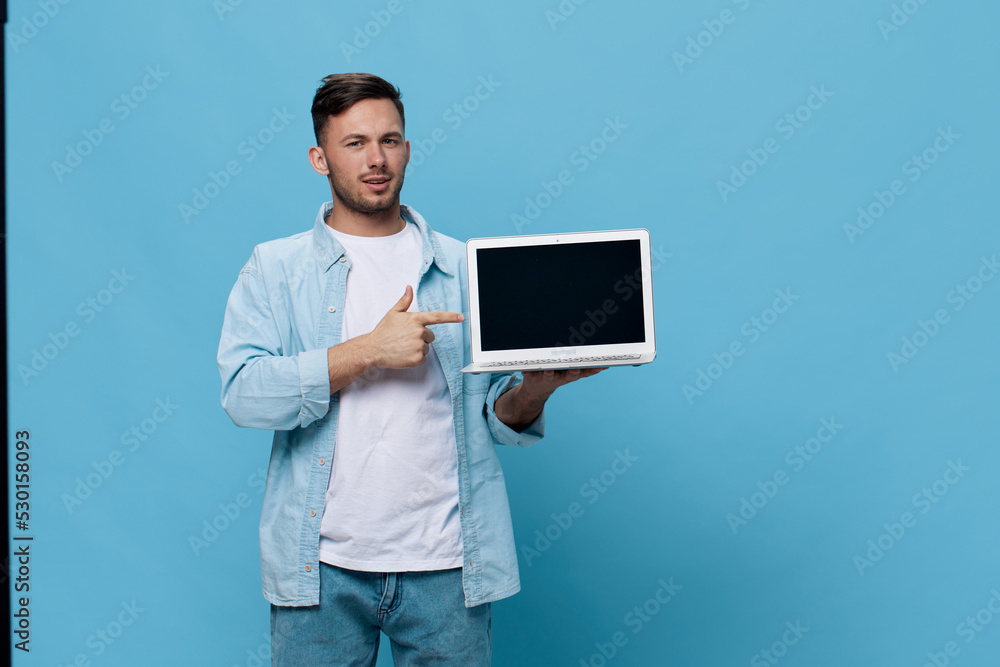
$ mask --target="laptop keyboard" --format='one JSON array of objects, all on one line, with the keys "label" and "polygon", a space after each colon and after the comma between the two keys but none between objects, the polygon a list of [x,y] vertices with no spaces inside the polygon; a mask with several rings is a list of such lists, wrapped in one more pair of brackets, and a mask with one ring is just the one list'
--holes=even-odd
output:
[{"label": "laptop keyboard", "polygon": [[511,361],[489,362],[480,364],[484,367],[501,367],[531,365],[563,364],[568,363],[574,364],[579,363],[598,363],[608,361],[626,361],[640,358],[640,354],[623,354],[621,355],[613,355],[584,357],[562,358],[553,358],[533,360]]}]

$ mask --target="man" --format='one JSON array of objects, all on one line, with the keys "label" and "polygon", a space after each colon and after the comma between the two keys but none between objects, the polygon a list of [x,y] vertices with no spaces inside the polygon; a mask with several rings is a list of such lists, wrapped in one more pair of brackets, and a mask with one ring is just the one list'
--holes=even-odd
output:
[{"label": "man", "polygon": [[490,664],[490,603],[519,591],[516,555],[505,488],[495,444],[530,446],[543,435],[543,406],[555,388],[601,370],[464,375],[459,371],[470,355],[465,320],[467,280],[463,243],[433,232],[421,216],[398,199],[410,153],[399,90],[369,73],[326,76],[311,106],[317,145],[309,148],[309,164],[329,181],[333,200],[323,205],[312,230],[257,246],[238,278],[227,305],[218,358],[223,385],[222,404],[237,425],[275,430],[260,528],[264,596],[271,602],[272,657],[274,665],[374,665],[381,629],[390,639],[396,664]]}]

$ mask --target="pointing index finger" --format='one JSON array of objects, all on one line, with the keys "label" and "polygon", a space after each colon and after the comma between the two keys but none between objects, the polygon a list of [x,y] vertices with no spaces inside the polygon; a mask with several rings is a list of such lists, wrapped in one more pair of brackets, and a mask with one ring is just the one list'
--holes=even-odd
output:
[{"label": "pointing index finger", "polygon": [[425,325],[444,323],[456,323],[463,322],[465,318],[463,314],[455,312],[443,311],[425,312],[415,313],[418,322]]}]

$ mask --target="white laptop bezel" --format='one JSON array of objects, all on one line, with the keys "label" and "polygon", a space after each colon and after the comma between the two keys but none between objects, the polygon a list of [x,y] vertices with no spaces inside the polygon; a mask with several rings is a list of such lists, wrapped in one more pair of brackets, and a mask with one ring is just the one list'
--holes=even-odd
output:
[{"label": "white laptop bezel", "polygon": [[[645,229],[629,229],[588,232],[561,233],[469,239],[466,244],[469,285],[469,304],[472,360],[474,364],[486,364],[500,362],[516,362],[546,359],[637,354],[648,360],[655,356],[655,340],[653,304],[651,253],[649,232]],[[640,248],[645,341],[640,343],[571,346],[561,347],[526,348],[517,350],[483,351],[481,342],[478,283],[478,268],[476,251],[480,249],[596,242],[618,241],[623,240],[639,240]]]}]

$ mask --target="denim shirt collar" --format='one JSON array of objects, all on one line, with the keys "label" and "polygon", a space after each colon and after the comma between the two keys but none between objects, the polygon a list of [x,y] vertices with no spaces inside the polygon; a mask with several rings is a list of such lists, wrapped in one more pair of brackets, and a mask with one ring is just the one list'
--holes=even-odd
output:
[{"label": "denim shirt collar", "polygon": [[[333,201],[328,201],[321,206],[313,228],[313,239],[314,247],[322,269],[326,271],[345,254],[345,249],[327,230],[325,221],[334,207]],[[441,247],[438,239],[421,215],[406,205],[401,205],[401,214],[404,220],[413,222],[417,226],[421,236],[423,249],[423,259],[422,266],[425,270],[433,261],[443,273],[451,276],[455,275],[446,256]]]}]

